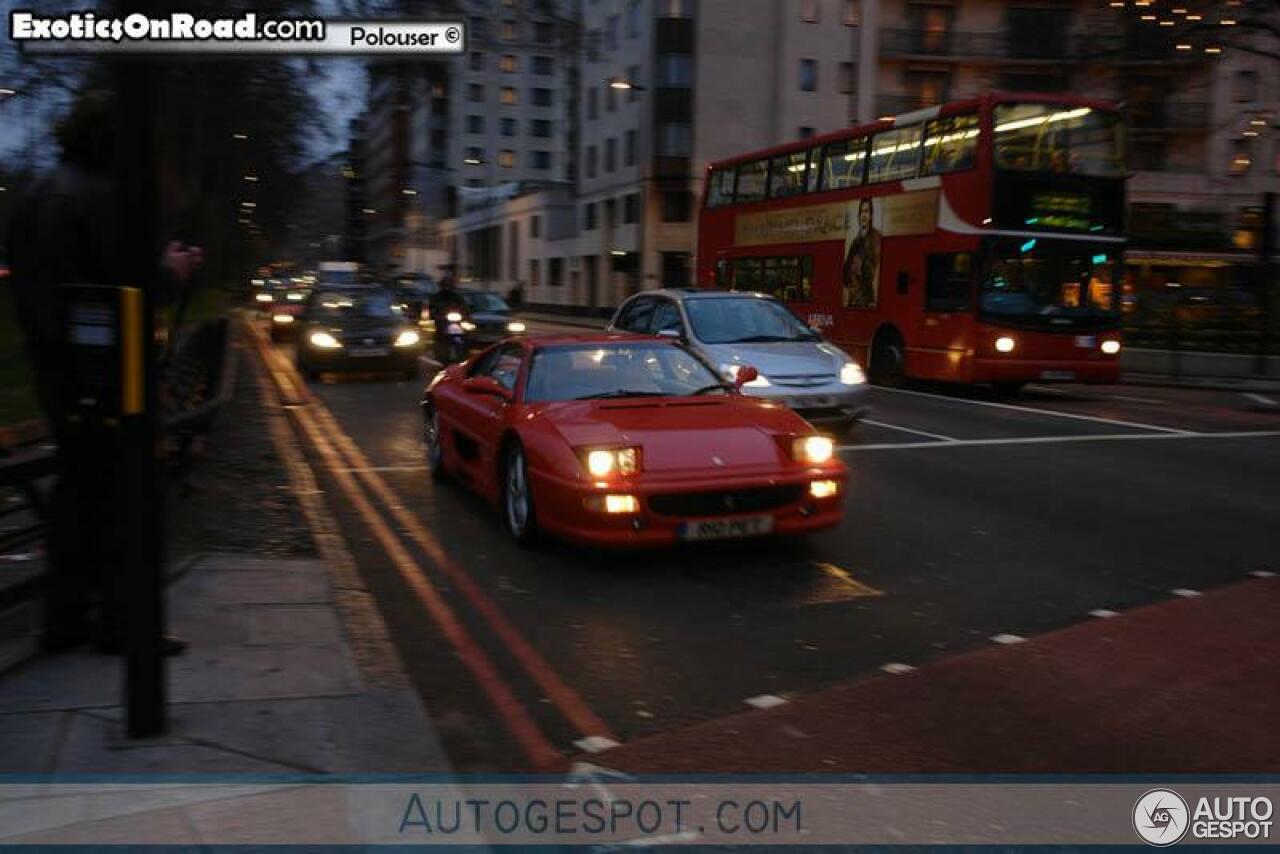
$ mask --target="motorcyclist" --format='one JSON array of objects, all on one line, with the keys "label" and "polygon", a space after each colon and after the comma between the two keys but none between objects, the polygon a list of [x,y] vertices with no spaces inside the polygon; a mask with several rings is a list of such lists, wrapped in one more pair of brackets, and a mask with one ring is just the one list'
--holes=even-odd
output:
[{"label": "motorcyclist", "polygon": [[456,288],[452,275],[446,274],[441,280],[439,290],[431,298],[430,307],[434,328],[434,339],[437,358],[447,362],[462,358],[463,353],[451,351],[457,350],[449,334],[450,324],[448,318],[449,313],[456,312],[465,316],[467,307],[463,298]]}]

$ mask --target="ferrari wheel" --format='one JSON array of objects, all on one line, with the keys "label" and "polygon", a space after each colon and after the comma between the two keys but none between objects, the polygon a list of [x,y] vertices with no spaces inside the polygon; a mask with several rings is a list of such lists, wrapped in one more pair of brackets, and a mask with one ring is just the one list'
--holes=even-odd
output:
[{"label": "ferrari wheel", "polygon": [[515,541],[522,545],[528,545],[536,539],[536,521],[532,493],[528,476],[527,464],[521,446],[513,443],[507,451],[504,473],[503,504],[504,515],[509,532]]},{"label": "ferrari wheel", "polygon": [[431,478],[435,480],[442,480],[446,474],[444,463],[444,457],[438,412],[434,406],[426,406],[424,410],[424,443],[426,450],[428,467]]}]

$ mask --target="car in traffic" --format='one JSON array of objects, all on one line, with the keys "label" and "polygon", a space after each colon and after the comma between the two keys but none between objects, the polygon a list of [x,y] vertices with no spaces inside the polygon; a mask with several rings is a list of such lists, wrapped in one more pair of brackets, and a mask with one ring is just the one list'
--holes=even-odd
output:
[{"label": "car in traffic", "polygon": [[671,289],[640,293],[618,307],[608,329],[664,336],[684,342],[713,365],[728,379],[733,379],[746,364],[755,367],[759,375],[742,385],[743,393],[783,403],[815,425],[835,433],[845,432],[869,412],[867,379],[859,363],[808,326],[781,301],[769,295],[754,292]]},{"label": "car in traffic", "polygon": [[273,341],[282,341],[291,335],[306,308],[306,302],[311,292],[310,285],[299,279],[295,278],[282,283],[282,286],[272,291],[273,299],[270,308],[270,336]]},{"label": "car in traffic", "polygon": [[410,380],[420,375],[419,359],[422,352],[420,333],[399,308],[394,295],[385,288],[321,288],[313,292],[298,322],[296,362],[300,373],[312,380],[327,371],[395,372]]},{"label": "car in traffic", "polygon": [[423,313],[432,297],[439,291],[439,286],[431,277],[424,275],[406,275],[398,278],[395,283],[394,290],[407,317],[416,324],[422,320]]},{"label": "car in traffic", "polygon": [[738,385],[750,381],[756,371],[744,365],[735,385],[679,341],[624,334],[596,333],[508,339],[436,375],[421,401],[428,466],[433,478],[457,477],[498,505],[510,536],[525,545],[543,533],[574,542],[610,547],[670,545],[682,542],[813,532],[840,523],[848,472],[834,453],[834,442],[783,405],[742,394]]},{"label": "car in traffic", "polygon": [[462,327],[465,333],[467,346],[473,349],[486,347],[509,336],[523,334],[526,330],[525,323],[512,317],[511,306],[496,292],[484,290],[465,290],[459,292],[466,307]]}]

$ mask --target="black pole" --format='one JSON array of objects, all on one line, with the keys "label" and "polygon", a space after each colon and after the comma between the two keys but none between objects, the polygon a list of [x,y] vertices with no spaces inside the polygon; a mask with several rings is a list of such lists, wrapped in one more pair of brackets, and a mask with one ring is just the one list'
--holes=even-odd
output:
[{"label": "black pole", "polygon": [[1263,201],[1262,229],[1258,269],[1260,306],[1262,310],[1262,323],[1256,373],[1260,375],[1267,375],[1269,353],[1272,347],[1273,327],[1276,312],[1275,273],[1273,262],[1275,251],[1277,194],[1273,192],[1265,192]]},{"label": "black pole", "polygon": [[[139,59],[118,61],[115,66],[118,101],[118,136],[117,183],[123,280],[119,284],[141,290],[140,324],[144,402],[141,413],[123,418],[121,424],[127,477],[126,548],[120,599],[124,605],[126,662],[125,693],[128,737],[137,738],[159,735],[166,731],[166,684],[162,643],[164,632],[163,521],[165,517],[160,479],[161,433],[158,426],[158,374],[155,311],[158,304],[159,243],[157,235],[156,67]],[[145,5],[122,2],[121,6]]]}]

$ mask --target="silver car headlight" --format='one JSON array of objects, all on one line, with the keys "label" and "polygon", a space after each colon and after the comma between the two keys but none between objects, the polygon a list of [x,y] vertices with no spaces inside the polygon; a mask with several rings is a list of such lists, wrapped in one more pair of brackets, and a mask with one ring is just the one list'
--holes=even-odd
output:
[{"label": "silver car headlight", "polygon": [[851,386],[856,385],[865,384],[866,380],[865,374],[861,367],[854,361],[848,361],[842,367],[840,373],[840,381],[843,385],[847,385]]}]

